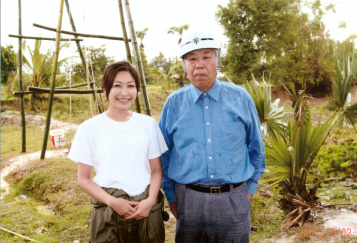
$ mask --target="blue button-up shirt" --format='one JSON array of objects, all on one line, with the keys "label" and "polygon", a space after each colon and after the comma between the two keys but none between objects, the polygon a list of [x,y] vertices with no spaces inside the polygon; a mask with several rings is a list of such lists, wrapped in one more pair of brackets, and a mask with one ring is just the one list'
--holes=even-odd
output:
[{"label": "blue button-up shirt", "polygon": [[233,183],[247,182],[248,193],[254,194],[258,186],[258,180],[265,170],[265,151],[257,112],[253,100],[246,90],[233,84],[217,80],[210,90],[205,94],[191,84],[171,94],[165,102],[159,124],[169,150],[162,155],[163,179],[162,187],[169,204],[174,200],[175,190],[175,183],[186,184],[194,183],[211,184],[215,185]]}]

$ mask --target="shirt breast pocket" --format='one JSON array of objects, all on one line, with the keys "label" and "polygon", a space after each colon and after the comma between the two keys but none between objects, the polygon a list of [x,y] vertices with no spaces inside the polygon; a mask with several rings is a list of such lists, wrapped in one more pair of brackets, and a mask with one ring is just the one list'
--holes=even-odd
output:
[{"label": "shirt breast pocket", "polygon": [[246,133],[244,124],[241,122],[233,122],[235,123],[223,124],[223,149],[231,151],[238,150],[240,146],[245,146],[246,142]]}]

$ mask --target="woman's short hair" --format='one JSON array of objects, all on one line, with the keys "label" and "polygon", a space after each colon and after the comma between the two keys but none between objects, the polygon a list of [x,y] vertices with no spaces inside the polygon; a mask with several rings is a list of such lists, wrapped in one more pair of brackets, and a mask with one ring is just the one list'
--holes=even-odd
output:
[{"label": "woman's short hair", "polygon": [[137,91],[138,93],[140,90],[140,84],[138,72],[136,70],[133,65],[126,61],[121,61],[110,64],[104,71],[104,73],[102,79],[102,88],[105,89],[105,93],[108,100],[109,94],[113,85],[114,80],[117,74],[122,71],[126,71],[130,73],[134,79]]}]

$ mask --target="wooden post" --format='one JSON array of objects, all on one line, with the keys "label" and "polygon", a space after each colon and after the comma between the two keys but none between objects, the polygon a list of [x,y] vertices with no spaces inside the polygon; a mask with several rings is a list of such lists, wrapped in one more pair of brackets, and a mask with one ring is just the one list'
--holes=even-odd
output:
[{"label": "wooden post", "polygon": [[151,116],[151,110],[150,106],[149,99],[146,89],[146,83],[145,78],[141,57],[136,38],[136,32],[135,34],[134,24],[132,19],[128,0],[125,0],[127,16],[129,20],[128,22],[131,36],[131,41],[133,45],[133,48],[136,61],[136,65],[138,69],[140,79],[141,83],[141,91],[143,98],[143,102],[145,111],[147,115]]},{"label": "wooden post", "polygon": [[[119,6],[119,14],[121,19],[121,23],[122,29],[125,45],[127,55],[127,59],[131,64],[132,62],[132,61],[129,44],[127,33],[125,25],[124,15],[123,11],[122,0],[118,0]],[[140,103],[139,100],[139,96],[137,96],[135,101],[136,111],[139,113],[141,113]]]},{"label": "wooden post", "polygon": [[[69,18],[72,28],[73,31],[76,32],[77,32],[72,15],[70,9],[68,0],[65,0],[66,7]],[[84,70],[86,70],[86,61],[84,56],[83,51],[80,45],[80,42],[78,41],[76,41],[77,48],[80,55],[80,56]],[[99,114],[103,112],[100,105],[96,101],[96,95],[97,94],[93,93],[93,98],[96,103],[96,104],[98,107]],[[93,84],[91,81],[90,86],[90,88],[93,89]],[[74,38],[78,38],[78,36],[74,34]]]},{"label": "wooden post", "polygon": [[49,99],[48,110],[46,119],[46,123],[44,136],[43,145],[41,153],[41,159],[44,159],[46,151],[48,138],[49,133],[51,116],[53,100],[54,96],[55,85],[57,68],[60,45],[61,29],[62,24],[63,8],[63,4],[64,0],[61,0],[60,3],[59,17],[57,30],[56,39],[56,48],[55,50],[53,63],[51,76],[50,85],[50,95]]},{"label": "wooden post", "polygon": [[[22,152],[26,152],[26,125],[24,107],[24,94],[20,95],[20,103],[22,131]],[[19,90],[23,92],[23,82],[22,63],[22,39],[21,36],[18,40],[18,57],[19,77]],[[18,0],[18,8],[19,20],[18,25],[19,35],[22,36],[22,21],[21,4],[21,0]]]}]

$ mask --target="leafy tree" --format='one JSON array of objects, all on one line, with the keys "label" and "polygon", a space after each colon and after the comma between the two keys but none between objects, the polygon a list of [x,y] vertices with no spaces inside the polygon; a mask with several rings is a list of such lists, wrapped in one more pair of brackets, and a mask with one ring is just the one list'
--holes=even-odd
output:
[{"label": "leafy tree", "polygon": [[180,45],[182,40],[182,36],[184,31],[189,29],[189,25],[187,24],[185,25],[184,25],[176,27],[175,26],[170,28],[167,33],[169,34],[173,34],[177,32],[178,33],[180,37],[178,43]]},{"label": "leafy tree", "polygon": [[[102,47],[96,48],[92,46],[91,46],[87,48],[85,47],[84,49],[86,53],[87,58],[86,59],[88,65],[89,75],[94,75],[93,79],[98,82],[105,69],[110,63],[114,62],[114,58],[109,56],[107,56],[105,45],[100,46]],[[73,74],[74,74],[73,78],[74,82],[72,83],[82,82],[87,80],[86,72],[84,68],[82,63],[78,63],[74,65],[73,70]],[[96,84],[100,86],[99,82]]]},{"label": "leafy tree", "polygon": [[[324,35],[324,26],[321,20],[324,13],[319,0],[314,1],[311,5],[312,15],[302,12],[299,0],[231,0],[227,7],[220,6],[216,16],[225,29],[225,33],[229,39],[227,54],[222,60],[223,66],[222,71],[227,74],[237,83],[243,83],[247,81],[252,73],[257,77],[261,77],[264,72],[272,73],[272,80],[278,83],[293,82],[298,90],[303,87],[311,89],[318,87],[330,87],[331,78],[334,74],[333,68],[334,64],[332,42]],[[314,17],[309,19],[310,15]]]},{"label": "leafy tree", "polygon": [[141,59],[144,70],[145,80],[147,84],[154,84],[155,82],[155,76],[152,72],[152,68],[150,66],[148,62],[145,54],[143,50],[140,50]]},{"label": "leafy tree", "polygon": [[160,54],[152,59],[149,65],[152,68],[156,68],[160,70],[162,72],[167,75],[169,72],[170,68],[175,62],[175,60],[170,58],[168,59],[165,58],[163,53],[161,51]]},{"label": "leafy tree", "polygon": [[180,61],[177,57],[176,60],[176,62],[171,66],[168,75],[168,79],[174,83],[178,83],[180,88],[184,86],[184,82],[187,80],[186,77],[184,70],[183,71],[181,60]]},{"label": "leafy tree", "polygon": [[[282,54],[282,39],[286,38],[291,32],[288,26],[293,23],[293,19],[297,12],[297,7],[294,3],[294,0],[273,0],[275,1],[263,0],[259,1],[255,0],[231,0],[227,7],[220,6],[216,15],[220,23],[224,26],[226,35],[229,39],[227,54],[222,60],[223,67],[222,71],[229,74],[237,83],[243,83],[249,79],[252,71],[259,70],[259,65],[264,66],[262,59],[266,62],[265,67],[274,57]],[[253,74],[259,77],[258,73]]]},{"label": "leafy tree", "polygon": [[5,47],[1,46],[1,83],[6,84],[8,80],[9,75],[12,74],[16,73],[18,62],[18,58],[16,53],[14,52],[13,47],[12,45],[8,45]]}]

